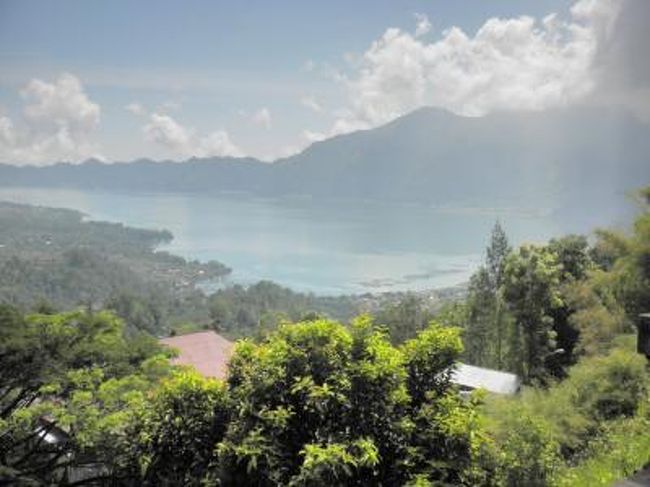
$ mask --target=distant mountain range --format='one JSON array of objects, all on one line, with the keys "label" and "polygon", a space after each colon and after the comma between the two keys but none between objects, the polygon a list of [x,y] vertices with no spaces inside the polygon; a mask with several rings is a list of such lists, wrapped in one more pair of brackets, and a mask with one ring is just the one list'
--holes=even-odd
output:
[{"label": "distant mountain range", "polygon": [[477,118],[460,117],[439,109],[423,108],[378,128],[339,136],[314,144],[299,154],[269,164],[250,158],[218,158],[192,159],[182,163],[145,160],[111,164],[90,160],[78,165],[61,163],[44,167],[20,167],[0,164],[0,185],[159,192],[243,192],[266,197],[310,197],[322,199],[359,199],[406,202],[441,206],[558,209],[579,215],[586,211],[602,211],[614,215],[626,204],[624,194],[650,182],[650,126],[620,112],[588,108],[539,112],[504,112]]}]

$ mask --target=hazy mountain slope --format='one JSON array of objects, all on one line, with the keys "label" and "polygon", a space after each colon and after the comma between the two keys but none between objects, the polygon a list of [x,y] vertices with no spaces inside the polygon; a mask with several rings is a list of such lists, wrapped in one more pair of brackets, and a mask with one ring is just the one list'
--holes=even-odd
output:
[{"label": "hazy mountain slope", "polygon": [[286,192],[307,192],[319,196],[332,195],[417,201],[435,204],[454,204],[486,206],[563,206],[574,201],[574,192],[590,200],[594,196],[614,195],[650,179],[650,127],[613,113],[592,110],[542,113],[500,113],[481,118],[461,118],[439,110],[422,109],[377,129],[343,136],[313,145],[301,154],[280,162]]},{"label": "hazy mountain slope", "polygon": [[68,187],[90,189],[116,189],[130,191],[143,191],[207,192],[217,190],[246,191],[260,191],[268,179],[269,165],[253,159],[216,158],[214,159],[193,159],[182,163],[174,162],[156,162],[144,159],[127,163],[108,164],[93,160],[77,165],[62,163],[44,167],[19,167],[0,165],[0,184],[6,186],[23,186]]},{"label": "hazy mountain slope", "polygon": [[586,108],[535,113],[500,113],[478,118],[460,117],[441,110],[428,108],[416,111],[379,128],[339,136],[313,145],[298,155],[269,164],[252,159],[195,159],[184,163],[141,161],[125,164],[106,164],[90,161],[78,166],[62,164],[44,168],[0,166],[0,185],[24,185],[181,192],[244,191],[266,196],[306,195],[321,198],[356,198],[403,201],[437,205],[563,209],[578,216],[588,209],[615,213],[625,205],[622,193],[650,182],[650,126],[620,113]]}]

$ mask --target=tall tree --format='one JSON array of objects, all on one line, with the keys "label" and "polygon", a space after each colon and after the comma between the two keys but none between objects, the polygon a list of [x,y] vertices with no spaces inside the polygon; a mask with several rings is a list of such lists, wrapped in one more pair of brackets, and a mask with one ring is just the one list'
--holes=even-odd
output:
[{"label": "tall tree", "polygon": [[559,290],[561,270],[556,255],[546,248],[530,245],[524,245],[507,257],[503,275],[503,294],[515,321],[515,328],[510,347],[513,357],[515,369],[528,380],[543,379],[546,374],[546,361],[553,354],[557,352],[553,327],[553,319],[549,311],[562,305]]},{"label": "tall tree", "polygon": [[[579,235],[568,235],[560,238],[550,240],[547,249],[555,255],[561,268],[560,276],[561,294],[566,297],[571,293],[570,289],[587,278],[588,272],[594,268],[588,249],[588,243],[586,237]],[[565,374],[566,367],[575,362],[574,350],[578,342],[579,332],[571,317],[575,310],[569,304],[566,298],[562,304],[549,310],[549,314],[553,320],[553,326],[556,336],[556,347],[563,352],[554,354],[548,361],[549,370],[556,376],[561,377]]]},{"label": "tall tree", "polygon": [[508,241],[507,236],[499,221],[497,221],[494,226],[491,234],[490,243],[486,250],[486,265],[493,292],[496,293],[502,284],[502,276],[506,257],[512,251]]},{"label": "tall tree", "polygon": [[492,349],[495,344],[496,335],[495,331],[496,303],[497,299],[491,284],[489,273],[486,267],[482,267],[471,277],[468,292],[468,309],[467,322],[465,327],[464,342],[465,348],[464,357],[469,363],[480,366],[493,366],[493,358]]},{"label": "tall tree", "polygon": [[468,293],[468,311],[464,339],[466,351],[465,356],[468,361],[473,364],[501,369],[504,367],[504,343],[508,318],[503,302],[500,289],[502,284],[505,261],[511,250],[507,237],[500,223],[497,221],[492,230],[489,244],[486,250],[486,257],[485,264],[471,277]]}]

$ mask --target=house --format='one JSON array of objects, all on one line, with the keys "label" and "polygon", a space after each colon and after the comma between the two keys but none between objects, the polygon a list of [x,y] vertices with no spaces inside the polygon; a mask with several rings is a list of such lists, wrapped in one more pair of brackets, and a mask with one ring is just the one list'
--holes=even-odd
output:
[{"label": "house", "polygon": [[202,376],[221,379],[225,379],[227,375],[228,362],[234,350],[234,343],[230,341],[213,331],[204,331],[200,332],[160,339],[160,343],[178,350],[179,355],[172,360],[173,364],[193,366]]},{"label": "house", "polygon": [[493,393],[511,395],[517,393],[521,386],[521,380],[517,375],[510,373],[464,364],[460,362],[456,364],[451,377],[452,383],[456,384],[463,391],[469,391],[481,388]]}]

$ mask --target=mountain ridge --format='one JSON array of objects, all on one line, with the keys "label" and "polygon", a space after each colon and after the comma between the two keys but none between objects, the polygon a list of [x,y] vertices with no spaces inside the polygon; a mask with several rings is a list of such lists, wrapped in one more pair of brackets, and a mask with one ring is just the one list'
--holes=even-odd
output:
[{"label": "mountain ridge", "polygon": [[[421,203],[428,205],[492,207],[547,207],[581,211],[593,204],[606,211],[610,202],[616,211],[623,206],[621,195],[650,181],[650,126],[622,112],[584,107],[537,112],[499,112],[480,117],[462,117],[440,109],[424,107],[376,128],[340,135],[311,145],[300,153],[268,163],[252,158],[192,158],[182,162],[141,159],[130,162],[106,162],[90,160],[80,164],[60,163],[48,166],[15,166],[0,164],[0,186],[36,186],[65,188],[196,193],[239,192],[264,197],[304,196],[323,199],[354,199]],[[580,197],[572,190],[580,186]]]}]

